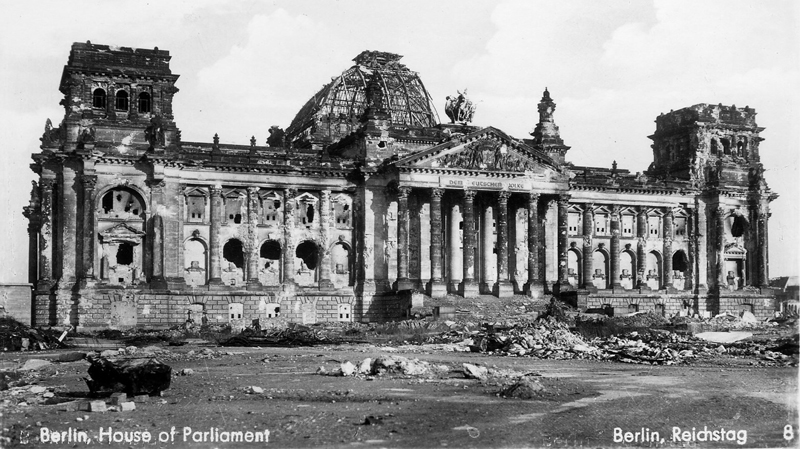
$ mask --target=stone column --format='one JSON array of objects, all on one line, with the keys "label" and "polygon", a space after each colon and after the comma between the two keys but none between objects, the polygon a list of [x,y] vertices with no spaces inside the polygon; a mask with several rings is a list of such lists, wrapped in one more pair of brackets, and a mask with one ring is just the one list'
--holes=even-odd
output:
[{"label": "stone column", "polygon": [[284,209],[283,226],[284,232],[282,253],[283,259],[283,283],[284,289],[290,288],[294,286],[294,248],[292,232],[295,226],[294,199],[297,193],[296,189],[288,188],[284,190]]},{"label": "stone column", "polygon": [[247,279],[246,290],[257,290],[262,286],[258,278],[260,254],[258,230],[258,215],[259,199],[258,195],[259,187],[247,187],[247,226],[248,240],[246,248],[249,249],[247,257]]},{"label": "stone column", "polygon": [[767,211],[768,207],[766,204],[761,204],[758,209],[758,217],[757,221],[758,233],[758,275],[759,285],[761,288],[765,288],[769,287],[768,267],[768,219],[770,215]]},{"label": "stone column", "polygon": [[583,237],[583,250],[582,267],[583,271],[582,288],[594,288],[593,280],[593,247],[594,225],[593,212],[594,206],[591,202],[584,205],[583,218],[583,227],[582,231]]},{"label": "stone column", "polygon": [[494,232],[493,228],[494,214],[492,202],[485,199],[482,203],[482,209],[483,215],[480,226],[480,231],[476,234],[481,236],[481,250],[482,258],[481,262],[482,282],[481,291],[488,294],[494,292],[494,279],[495,267],[497,264],[497,259],[494,253],[494,241],[493,243]]},{"label": "stone column", "polygon": [[662,277],[663,281],[663,287],[668,288],[673,288],[673,282],[672,251],[672,244],[674,236],[673,219],[674,215],[672,209],[668,208],[663,218],[662,228],[663,248],[663,273]]},{"label": "stone column", "polygon": [[39,239],[38,270],[39,274],[37,284],[37,290],[44,291],[49,289],[53,280],[53,237],[52,232],[53,218],[52,209],[53,191],[55,180],[42,178],[40,181],[41,215],[40,213],[41,224],[39,228]]},{"label": "stone column", "polygon": [[431,189],[430,215],[431,267],[431,279],[428,286],[428,294],[433,298],[440,298],[446,296],[447,292],[446,285],[443,280],[443,233],[442,210],[442,196],[444,192],[442,189]]},{"label": "stone column", "polygon": [[540,246],[538,205],[540,194],[532,191],[528,196],[528,221],[527,225],[528,229],[527,254],[527,272],[528,278],[526,286],[526,294],[532,297],[540,297],[543,293],[543,284],[540,275],[539,264]]},{"label": "stone column", "polygon": [[508,297],[514,295],[514,288],[509,277],[509,234],[508,211],[508,203],[511,193],[507,191],[500,191],[497,206],[497,221],[496,225],[497,233],[497,281],[494,288],[494,294],[499,297]]},{"label": "stone column", "polygon": [[210,220],[209,249],[210,253],[209,262],[209,273],[210,275],[208,283],[211,286],[219,286],[223,285],[221,278],[221,251],[219,237],[222,215],[224,213],[222,203],[222,191],[221,186],[212,186],[209,188],[210,194]]},{"label": "stone column", "polygon": [[636,283],[633,285],[637,285],[640,287],[646,286],[646,256],[645,251],[648,232],[648,222],[647,209],[643,207],[640,207],[637,215],[637,237],[638,241],[637,246],[637,264]]},{"label": "stone column", "polygon": [[620,282],[621,273],[619,260],[620,254],[620,206],[613,206],[611,214],[611,221],[610,228],[611,232],[610,251],[611,253],[610,258],[612,282],[611,285],[613,289],[622,289]]},{"label": "stone column", "polygon": [[457,213],[455,204],[450,204],[450,211],[449,256],[448,260],[449,272],[449,277],[451,284],[450,288],[454,291],[458,290],[459,283],[462,278],[463,272],[463,260],[461,252],[463,247],[461,234],[463,234],[459,224],[463,217],[463,209],[459,208]]},{"label": "stone column", "polygon": [[409,230],[410,216],[408,204],[408,198],[411,192],[411,187],[400,187],[398,193],[398,215],[397,230],[398,234],[397,247],[398,270],[397,279],[397,290],[405,290],[412,289],[413,285],[409,279]]},{"label": "stone column", "polygon": [[719,291],[723,290],[726,285],[726,275],[724,267],[725,226],[725,208],[721,205],[719,205],[716,210],[715,234],[716,238],[715,253],[716,257],[715,261],[717,286]]},{"label": "stone column", "polygon": [[83,175],[82,179],[83,189],[83,221],[82,238],[83,244],[82,273],[81,277],[85,280],[93,280],[95,277],[94,272],[95,222],[95,208],[93,204],[93,195],[97,180],[97,176],[93,175]]},{"label": "stone column", "polygon": [[326,289],[334,288],[331,278],[330,230],[331,220],[331,190],[321,190],[320,213],[320,238],[323,247],[320,249],[321,255],[320,277],[319,286]]},{"label": "stone column", "polygon": [[461,285],[461,292],[463,297],[476,297],[479,293],[479,287],[475,280],[475,256],[476,238],[474,208],[474,200],[476,192],[472,190],[464,190],[463,233],[464,237],[463,252],[463,277]]},{"label": "stone column", "polygon": [[558,240],[558,276],[561,289],[568,288],[569,285],[568,276],[568,210],[570,195],[559,195],[557,202],[558,209],[557,214]]}]

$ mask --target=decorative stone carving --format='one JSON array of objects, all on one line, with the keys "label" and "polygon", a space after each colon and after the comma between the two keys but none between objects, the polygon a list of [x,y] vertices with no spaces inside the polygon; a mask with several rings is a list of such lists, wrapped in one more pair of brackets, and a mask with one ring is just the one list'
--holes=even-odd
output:
[{"label": "decorative stone carving", "polygon": [[505,143],[494,140],[485,139],[467,144],[464,148],[435,160],[439,167],[472,169],[477,170],[521,172],[537,169],[537,164],[533,161],[509,148]]},{"label": "decorative stone carving", "polygon": [[448,96],[446,98],[445,112],[450,119],[452,123],[460,123],[465,124],[471,122],[476,108],[472,101],[467,98],[467,88],[463,92],[457,91],[458,95],[454,97]]}]

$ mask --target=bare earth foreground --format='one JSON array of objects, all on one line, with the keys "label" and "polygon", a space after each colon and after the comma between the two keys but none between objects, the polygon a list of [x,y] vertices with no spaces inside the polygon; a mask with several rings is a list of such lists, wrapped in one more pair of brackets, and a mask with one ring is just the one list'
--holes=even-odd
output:
[{"label": "bare earth foreground", "polygon": [[[577,360],[549,360],[448,351],[435,345],[388,347],[365,344],[285,348],[206,348],[197,343],[179,347],[164,346],[163,358],[173,369],[172,385],[162,396],[136,403],[134,411],[116,412],[63,411],[63,405],[44,405],[42,394],[34,395],[30,386],[1,391],[3,447],[83,447],[79,432],[89,436],[88,446],[100,447],[606,447],[627,446],[668,447],[797,447],[797,367],[766,367],[745,358],[719,356],[688,365],[658,366]],[[345,360],[358,365],[362,359],[390,354],[452,367],[436,376],[393,375],[344,377],[317,374],[320,365],[333,372]],[[82,360],[52,364],[37,370],[30,384],[46,388],[50,401],[87,397],[88,389],[84,381],[89,363]],[[531,400],[499,397],[500,385],[492,380],[465,379],[463,362],[526,373],[543,387]],[[47,359],[65,351],[4,353],[0,357],[0,368],[19,366],[30,358]],[[225,442],[239,431],[268,436],[268,442]],[[124,442],[124,438],[145,438],[148,434],[152,440]],[[194,370],[189,375],[179,375],[184,368]],[[680,428],[681,436],[675,439],[674,428]]]}]

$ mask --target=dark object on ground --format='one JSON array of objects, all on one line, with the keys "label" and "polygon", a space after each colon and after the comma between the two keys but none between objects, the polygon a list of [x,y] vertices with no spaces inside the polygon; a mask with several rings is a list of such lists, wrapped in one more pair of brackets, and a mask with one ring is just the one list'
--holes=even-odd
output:
[{"label": "dark object on ground", "polygon": [[172,371],[171,367],[153,358],[142,358],[110,359],[100,356],[90,358],[91,365],[88,372],[92,379],[85,379],[91,393],[96,395],[108,393],[123,392],[130,396],[146,394],[154,396],[169,388]]},{"label": "dark object on ground", "polygon": [[22,373],[18,371],[5,371],[0,373],[0,392],[8,389],[12,386],[16,386],[22,378]]},{"label": "dark object on ground", "polygon": [[246,329],[240,334],[220,342],[221,346],[310,346],[316,344],[332,344],[337,342],[332,340],[317,329],[302,325],[294,324],[290,324],[288,327],[266,331],[250,328]]},{"label": "dark object on ground", "polygon": [[366,417],[364,422],[363,425],[382,425],[383,423],[383,418],[370,415]]}]

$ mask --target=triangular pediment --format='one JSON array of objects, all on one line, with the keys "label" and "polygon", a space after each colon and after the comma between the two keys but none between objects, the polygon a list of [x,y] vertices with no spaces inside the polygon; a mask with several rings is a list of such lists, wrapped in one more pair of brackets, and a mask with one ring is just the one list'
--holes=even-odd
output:
[{"label": "triangular pediment", "polygon": [[123,242],[130,243],[135,245],[141,243],[142,239],[145,235],[145,233],[124,223],[120,223],[99,233],[102,242],[107,243],[116,243]]},{"label": "triangular pediment", "polygon": [[465,135],[455,136],[448,141],[398,160],[395,164],[400,167],[408,167],[446,170],[450,169],[494,172],[535,173],[557,170],[556,166],[549,157],[498,130],[491,128],[484,129]]}]

